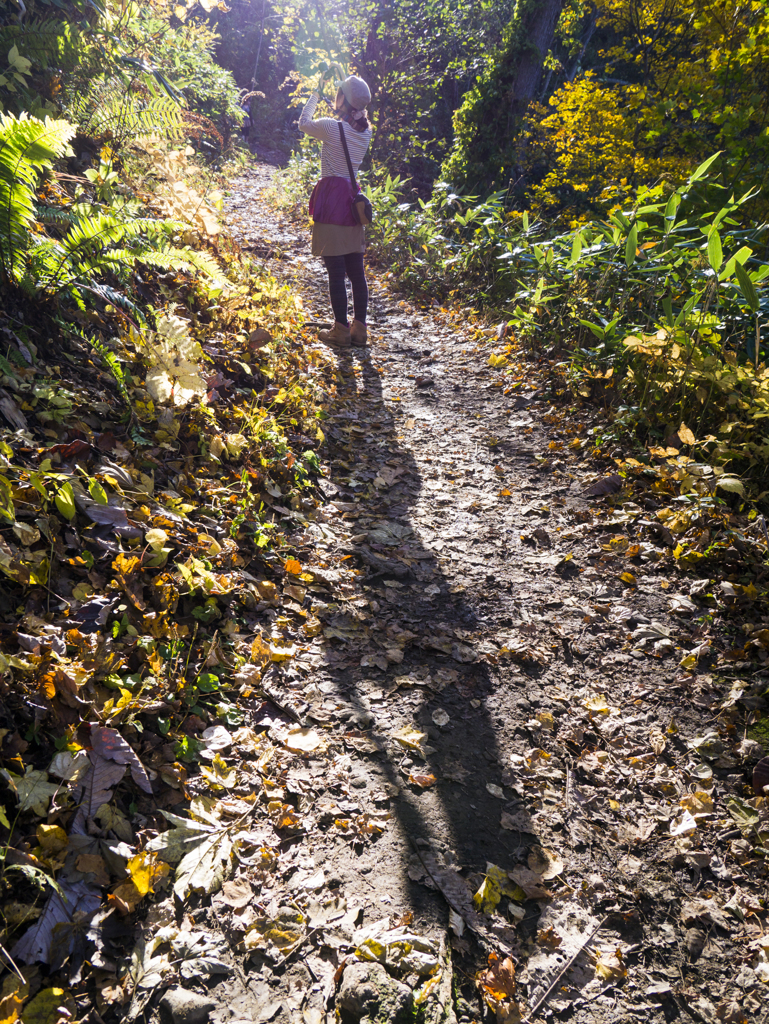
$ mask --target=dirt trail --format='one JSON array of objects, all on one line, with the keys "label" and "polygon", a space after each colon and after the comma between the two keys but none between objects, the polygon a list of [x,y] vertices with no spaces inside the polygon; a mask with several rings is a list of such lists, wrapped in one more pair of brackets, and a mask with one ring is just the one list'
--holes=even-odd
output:
[{"label": "dirt trail", "polygon": [[[727,796],[748,797],[733,730],[719,728],[719,705],[733,682],[723,674],[682,674],[677,663],[704,635],[694,598],[685,616],[670,613],[671,596],[686,583],[659,566],[651,523],[620,509],[598,515],[583,492],[597,470],[563,451],[552,452],[547,397],[537,383],[505,396],[487,364],[488,351],[440,311],[420,311],[386,290],[373,274],[369,350],[340,354],[321,457],[323,502],[291,538],[299,560],[320,567],[307,601],[324,628],[275,683],[302,720],[334,739],[327,761],[312,759],[293,789],[317,825],[286,845],[297,869],[263,898],[273,906],[310,895],[344,897],[351,929],[367,928],[375,939],[389,926],[408,923],[408,931],[452,946],[456,1000],[441,1013],[428,1001],[428,1020],[478,1021],[483,1015],[474,979],[492,949],[516,959],[516,995],[525,1017],[568,966],[534,1019],[553,1015],[573,1022],[760,1019],[762,907],[757,899],[766,872],[725,808]],[[255,957],[242,962],[247,973],[218,987],[218,1020],[332,1021],[333,973],[347,954],[318,928],[284,965]],[[228,222],[236,237],[303,296],[308,321],[329,319],[324,272],[296,225],[277,221],[264,194],[274,171],[262,164],[237,181],[228,200]],[[391,815],[381,835],[358,846],[326,826],[336,819]],[[474,915],[470,901],[492,864],[503,870],[486,883],[487,913]],[[467,919],[448,930],[450,903]],[[399,975],[413,989],[419,980],[412,970]],[[635,586],[620,578],[630,568]]]}]

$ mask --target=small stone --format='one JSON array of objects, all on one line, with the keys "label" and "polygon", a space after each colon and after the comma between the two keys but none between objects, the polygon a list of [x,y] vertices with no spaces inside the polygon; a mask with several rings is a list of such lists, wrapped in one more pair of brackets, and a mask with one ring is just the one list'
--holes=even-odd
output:
[{"label": "small stone", "polygon": [[345,968],[336,1006],[342,1011],[342,1020],[358,1023],[375,1021],[379,1024],[407,1024],[412,1018],[413,997],[410,988],[390,976],[380,963],[354,963]]},{"label": "small stone", "polygon": [[215,1009],[216,1005],[211,999],[189,990],[179,988],[169,990],[164,994],[160,1002],[160,1007],[169,1014],[174,1024],[205,1024],[211,1012]]},{"label": "small stone", "polygon": [[361,774],[358,774],[351,776],[349,781],[351,786],[358,789],[366,788],[367,784],[367,779],[365,775]]}]

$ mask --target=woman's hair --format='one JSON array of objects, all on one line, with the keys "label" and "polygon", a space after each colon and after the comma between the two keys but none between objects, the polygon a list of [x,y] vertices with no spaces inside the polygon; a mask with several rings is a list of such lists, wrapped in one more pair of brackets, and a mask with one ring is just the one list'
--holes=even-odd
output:
[{"label": "woman's hair", "polygon": [[371,126],[365,112],[357,112],[361,115],[357,119],[352,116],[354,109],[344,95],[340,89],[337,94],[338,98],[341,94],[344,103],[341,111],[343,118],[351,127],[360,132],[367,130]]}]

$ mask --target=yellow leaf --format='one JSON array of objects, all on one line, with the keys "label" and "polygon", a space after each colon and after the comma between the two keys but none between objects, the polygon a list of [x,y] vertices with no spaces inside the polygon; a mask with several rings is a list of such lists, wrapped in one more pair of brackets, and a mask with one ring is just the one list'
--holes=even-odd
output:
[{"label": "yellow leaf", "polygon": [[500,902],[501,896],[500,890],[493,880],[487,876],[476,893],[474,894],[473,901],[476,907],[484,913],[492,913]]},{"label": "yellow leaf", "polygon": [[631,572],[625,572],[620,575],[620,579],[624,582],[629,585],[636,585],[636,578]]},{"label": "yellow leaf", "polygon": [[621,951],[617,950],[614,954],[601,953],[596,961],[595,967],[596,975],[605,981],[614,981],[624,978],[627,974],[627,970],[622,959]]},{"label": "yellow leaf", "polygon": [[262,667],[268,664],[271,659],[271,649],[258,633],[251,646],[251,659],[254,664]]},{"label": "yellow leaf", "polygon": [[211,769],[205,766],[201,766],[201,773],[211,784],[216,789],[220,788],[229,789],[234,788],[237,783],[237,772],[236,768],[230,768],[219,754],[216,754],[212,761]]},{"label": "yellow leaf", "polygon": [[689,427],[687,427],[685,423],[682,423],[677,432],[680,439],[685,445],[694,445],[696,442],[695,436]]},{"label": "yellow leaf", "polygon": [[605,694],[597,694],[586,698],[583,702],[584,706],[590,710],[595,712],[608,713],[610,709]]},{"label": "yellow leaf", "polygon": [[127,866],[130,877],[115,888],[114,896],[128,907],[129,911],[133,911],[138,904],[145,896],[154,891],[154,885],[169,873],[170,869],[169,865],[158,859],[157,855],[148,851],[144,851],[129,859]]},{"label": "yellow leaf", "polygon": [[14,974],[9,974],[5,977],[0,994],[0,1024],[14,1024],[19,1018],[19,1012],[29,994],[29,984]]},{"label": "yellow leaf", "polygon": [[22,1024],[57,1024],[62,1020],[73,1020],[77,1014],[77,1008],[74,998],[70,992],[60,988],[49,988],[41,991],[25,1006],[21,1016]]},{"label": "yellow leaf", "polygon": [[402,745],[407,748],[417,751],[424,756],[422,749],[422,745],[427,737],[426,733],[422,732],[407,726],[393,733],[393,738]]},{"label": "yellow leaf", "polygon": [[168,535],[165,530],[155,528],[147,531],[145,535],[145,542],[151,547],[153,551],[158,552],[162,549],[168,539]]},{"label": "yellow leaf", "polygon": [[287,660],[293,657],[296,653],[296,645],[290,645],[287,647],[279,647],[275,646],[270,648],[270,657],[273,662],[279,662]]},{"label": "yellow leaf", "polygon": [[40,824],[37,828],[36,832],[38,841],[43,852],[47,856],[53,856],[67,848],[70,840],[62,827],[56,825]]}]

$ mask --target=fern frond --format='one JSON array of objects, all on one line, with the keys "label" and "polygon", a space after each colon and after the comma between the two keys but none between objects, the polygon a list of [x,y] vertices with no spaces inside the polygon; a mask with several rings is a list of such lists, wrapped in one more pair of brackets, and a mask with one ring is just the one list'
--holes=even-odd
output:
[{"label": "fern frond", "polygon": [[15,282],[23,274],[24,266],[23,254],[29,239],[29,228],[35,216],[35,188],[40,172],[51,167],[54,161],[70,151],[69,143],[75,134],[75,127],[65,121],[48,118],[44,121],[25,115],[0,114],[0,269],[6,281]]},{"label": "fern frond", "polygon": [[22,24],[8,24],[0,26],[0,53],[6,54],[14,45],[18,48],[20,54],[31,61],[35,68],[43,71],[55,69],[64,73],[74,70],[83,59],[84,43],[83,33],[75,22],[53,19],[25,20]]},{"label": "fern frond", "polygon": [[40,223],[48,227],[70,228],[72,224],[76,222],[77,216],[72,207],[66,208],[42,206],[38,205],[35,209],[35,219]]},{"label": "fern frond", "polygon": [[87,95],[75,98],[67,111],[68,116],[79,125],[81,132],[97,137],[109,133],[123,145],[128,141],[154,135],[164,135],[177,141],[185,137],[185,128],[180,105],[168,96],[160,96],[147,99],[137,92],[127,90],[125,82],[116,76],[94,86]]},{"label": "fern frond", "polygon": [[136,318],[140,325],[146,327],[147,323],[146,318],[139,306],[126,295],[107,285],[94,282],[84,285],[80,285],[81,289],[92,293],[115,307],[131,312]]}]

